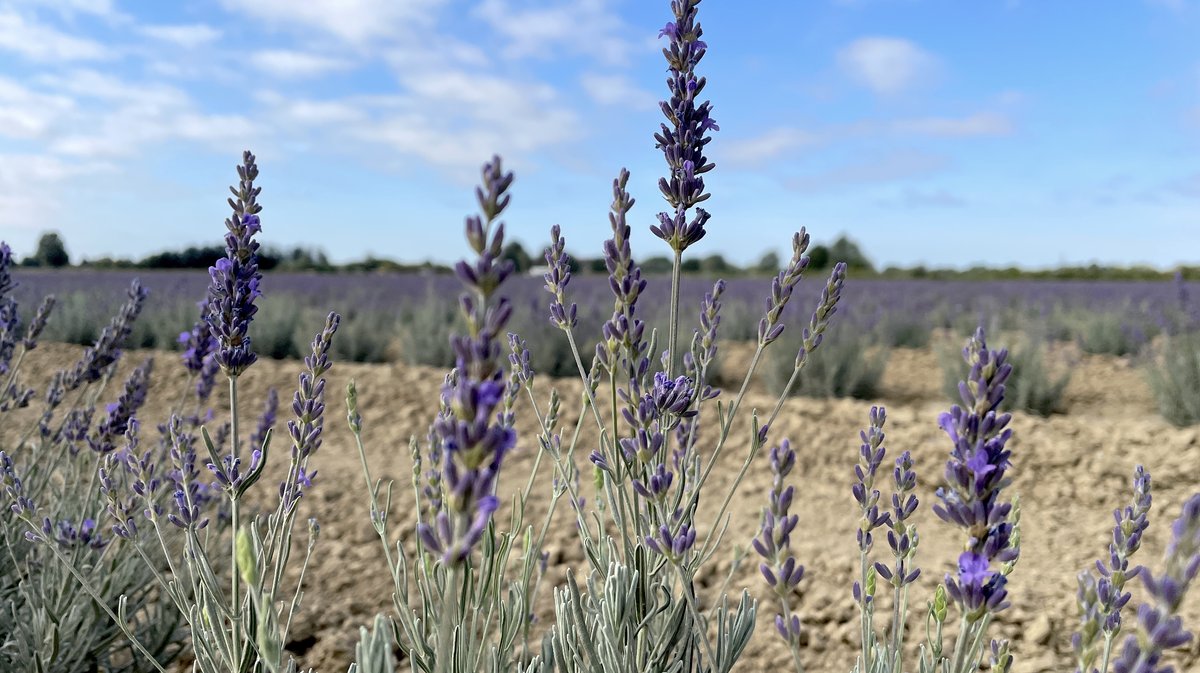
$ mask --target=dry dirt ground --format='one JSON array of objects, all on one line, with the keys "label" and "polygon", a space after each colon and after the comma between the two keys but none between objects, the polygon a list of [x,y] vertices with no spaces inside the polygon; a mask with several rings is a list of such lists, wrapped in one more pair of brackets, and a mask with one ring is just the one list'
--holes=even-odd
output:
[{"label": "dry dirt ground", "polygon": [[[1018,414],[1013,418],[1013,492],[1021,495],[1023,552],[1010,584],[1011,609],[1003,613],[993,632],[1013,640],[1017,672],[1071,671],[1070,636],[1075,627],[1076,574],[1106,550],[1114,507],[1126,503],[1133,466],[1142,462],[1153,475],[1154,506],[1140,561],[1159,568],[1169,527],[1185,498],[1200,489],[1200,427],[1177,429],[1158,417],[1141,371],[1127,359],[1082,357],[1067,393],[1070,414],[1044,419]],[[321,474],[304,502],[302,516],[316,516],[323,527],[291,645],[301,663],[324,673],[347,670],[359,627],[390,607],[391,583],[369,520],[358,458],[344,420],[343,387],[352,378],[357,379],[368,453],[375,475],[396,480],[398,532],[411,534],[409,436],[424,434],[434,409],[443,372],[423,367],[337,363],[329,375],[326,440],[313,462]],[[810,636],[803,656],[808,672],[850,671],[855,657],[857,620],[849,587],[857,567],[855,506],[849,488],[861,429],[872,401],[795,399],[788,401],[771,434],[773,442],[787,436],[799,450],[798,467],[793,473],[800,524],[793,541],[808,572],[798,604]],[[880,401],[888,406],[887,445],[890,457],[911,449],[920,475],[920,564],[925,569],[912,598],[911,628],[923,632],[924,604],[955,558],[961,536],[929,511],[949,447],[935,420],[948,403],[940,393],[940,372],[933,349],[893,351]],[[729,569],[735,546],[745,546],[754,534],[771,478],[765,462],[756,463],[734,501],[727,553],[701,584],[718,585]],[[279,419],[285,421],[300,362],[261,361],[243,377],[242,395],[248,413],[255,416],[269,386],[277,387],[285,401]],[[142,415],[144,423],[158,422],[183,383],[174,354],[129,352],[120,375],[147,355],[159,359],[151,400]],[[773,604],[762,603],[758,628],[739,671],[786,670],[791,661],[772,628]],[[535,452],[534,419],[524,405],[518,409],[519,445],[505,465],[502,492],[526,482]],[[559,515],[550,535],[551,580],[585,563],[570,519]],[[722,493],[744,457],[749,415],[744,414],[710,486]],[[78,349],[50,344],[32,354],[27,371],[41,381],[78,354]],[[563,393],[564,427],[572,427],[581,386],[574,380],[541,380],[537,391],[543,405],[550,385]],[[735,574],[729,591],[770,598],[751,558]],[[1194,640],[1189,649],[1171,656],[1179,670],[1200,673],[1200,645]],[[1200,630],[1200,592],[1196,590],[1183,608],[1187,625]],[[769,410],[775,401],[756,385],[747,396],[747,408]],[[529,520],[540,522],[546,500],[533,499]],[[542,493],[550,493],[550,474],[545,462],[538,477]],[[585,422],[581,447],[593,446],[595,430]],[[702,435],[701,447],[713,446],[713,420]],[[744,359],[744,349],[733,348],[729,360]],[[883,597],[880,612],[891,613],[890,598]],[[263,499],[274,490],[264,478]],[[888,553],[882,539],[876,551]],[[542,605],[542,624],[550,616]]]}]

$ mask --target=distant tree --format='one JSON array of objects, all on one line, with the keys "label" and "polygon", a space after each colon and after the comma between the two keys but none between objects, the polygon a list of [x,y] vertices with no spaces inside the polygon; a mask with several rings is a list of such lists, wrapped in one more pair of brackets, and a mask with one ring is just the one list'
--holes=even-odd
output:
[{"label": "distant tree", "polygon": [[671,273],[673,269],[673,263],[671,259],[665,256],[656,256],[648,258],[641,263],[641,268],[644,274],[664,274]]},{"label": "distant tree", "polygon": [[774,275],[778,273],[781,268],[781,259],[777,252],[773,251],[769,251],[762,256],[752,268],[753,273],[764,275]]},{"label": "distant tree", "polygon": [[533,266],[533,259],[523,247],[520,243],[514,240],[509,242],[501,251],[501,258],[513,261],[515,269],[518,273],[525,273]]},{"label": "distant tree", "polygon": [[857,243],[845,236],[840,236],[829,249],[829,255],[832,260],[845,262],[849,268],[858,269],[873,270],[873,265],[859,247]]},{"label": "distant tree", "polygon": [[827,269],[830,265],[830,251],[828,247],[823,245],[815,245],[808,249],[807,254],[810,259],[809,268],[816,269]]},{"label": "distant tree", "polygon": [[592,259],[582,260],[581,265],[586,271],[594,273],[607,273],[607,266],[604,258],[594,258]]},{"label": "distant tree", "polygon": [[724,259],[723,255],[717,254],[713,254],[700,259],[700,272],[707,274],[727,274],[736,269]]},{"label": "distant tree", "polygon": [[55,232],[47,232],[42,234],[39,239],[34,257],[38,266],[57,268],[68,266],[70,262],[69,255],[59,234]]},{"label": "distant tree", "polygon": [[681,271],[684,273],[699,273],[701,270],[701,264],[699,259],[693,257],[684,260],[681,265]]}]

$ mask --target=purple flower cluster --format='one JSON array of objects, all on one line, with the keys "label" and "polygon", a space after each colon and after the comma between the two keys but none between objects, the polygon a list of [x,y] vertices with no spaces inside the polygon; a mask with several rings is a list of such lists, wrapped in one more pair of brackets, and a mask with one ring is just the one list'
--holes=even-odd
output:
[{"label": "purple flower cluster", "polygon": [[1133,497],[1130,505],[1114,510],[1115,523],[1110,544],[1107,565],[1104,559],[1095,561],[1099,579],[1087,571],[1079,575],[1078,603],[1081,617],[1081,628],[1072,636],[1072,644],[1075,651],[1080,673],[1089,673],[1097,657],[1100,635],[1110,640],[1120,632],[1122,624],[1121,611],[1131,598],[1131,593],[1125,590],[1125,584],[1145,570],[1140,566],[1130,566],[1130,558],[1139,549],[1142,536],[1149,524],[1148,515],[1152,503],[1150,474],[1140,465],[1135,470],[1133,481]]},{"label": "purple flower cluster", "polygon": [[898,590],[911,584],[920,576],[921,570],[911,566],[919,541],[919,536],[914,525],[907,522],[915,512],[919,504],[919,500],[913,493],[916,487],[917,476],[913,468],[913,462],[910,452],[905,451],[896,459],[893,473],[894,489],[892,496],[892,509],[888,523],[889,528],[887,539],[896,562],[892,569],[881,563],[875,563],[876,572],[886,581],[890,581]]},{"label": "purple flower cluster", "polygon": [[153,370],[153,359],[147,359],[143,364],[135,369],[125,382],[123,391],[116,402],[109,404],[106,409],[106,416],[98,423],[93,435],[87,439],[90,448],[99,453],[107,453],[115,449],[118,439],[123,438],[131,422],[146,400],[150,376]]},{"label": "purple flower cluster", "polygon": [[[794,592],[803,578],[805,570],[797,561],[791,551],[790,536],[798,524],[798,516],[789,512],[795,491],[793,486],[785,486],[786,479],[795,465],[796,456],[788,440],[784,439],[779,446],[771,448],[769,457],[773,483],[769,496],[769,505],[764,510],[758,535],[752,540],[752,547],[764,559],[759,568],[767,583],[779,596],[786,610],[788,597]],[[800,625],[798,616],[787,614],[778,614],[775,621],[778,633],[794,647],[799,645]]]},{"label": "purple flower cluster", "polygon": [[1005,384],[1012,370],[1006,350],[988,350],[984,330],[980,327],[963,351],[963,356],[970,369],[967,379],[959,384],[963,406],[956,405],[939,417],[939,425],[952,441],[953,447],[945,472],[946,485],[936,491],[940,501],[932,509],[943,520],[963,528],[967,535],[966,550],[960,557],[958,579],[947,576],[947,591],[974,620],[1006,608],[1006,576],[990,569],[991,563],[1013,562],[1019,554],[1010,517],[1012,504],[1001,501],[1002,490],[1010,481],[1006,476],[1010,455],[1005,446],[1012,433],[1007,427],[1012,415],[997,411],[1005,393]]},{"label": "purple flower cluster", "polygon": [[190,331],[181,333],[178,340],[184,347],[182,358],[185,367],[191,374],[198,374],[204,370],[207,361],[218,344],[212,333],[212,329],[207,319],[210,312],[207,298],[197,304],[200,311],[200,319],[195,323]]},{"label": "purple flower cluster", "polygon": [[561,234],[560,226],[556,224],[551,227],[551,244],[544,253],[548,269],[544,275],[545,289],[554,296],[550,309],[552,323],[564,330],[575,327],[577,323],[577,307],[576,303],[566,304],[565,292],[571,278],[570,264],[572,259],[565,251],[565,239]]},{"label": "purple flower cluster", "polygon": [[634,262],[630,242],[631,230],[626,217],[636,201],[625,191],[630,173],[623,168],[613,184],[614,198],[609,216],[613,237],[604,243],[605,264],[609,274],[609,284],[614,297],[614,311],[612,316],[602,327],[602,341],[596,345],[596,359],[611,372],[623,371],[622,377],[640,377],[646,373],[649,363],[646,353],[649,345],[643,341],[645,325],[636,315],[637,302],[648,283],[642,276],[640,267]]},{"label": "purple flower cluster", "polygon": [[[886,422],[886,410],[882,407],[872,407],[869,414],[869,428],[860,432],[861,443],[858,463],[854,468],[855,480],[851,489],[860,510],[860,521],[856,534],[858,546],[864,562],[864,574],[866,570],[866,561],[873,547],[874,529],[891,524],[891,513],[880,511],[881,492],[874,487],[875,479],[886,453],[883,443],[885,436],[883,429]],[[853,583],[852,592],[856,602],[863,606],[873,601],[873,591],[864,591],[862,583],[866,578]]]},{"label": "purple flower cluster", "polygon": [[118,313],[101,332],[94,344],[86,349],[83,355],[73,368],[65,373],[61,383],[65,391],[75,390],[83,385],[100,380],[109,366],[115,363],[121,357],[121,349],[131,333],[133,325],[140,313],[150,292],[135,278],[127,291],[127,300]]},{"label": "purple flower cluster", "polygon": [[499,156],[483,166],[483,185],[475,191],[484,219],[474,215],[466,219],[466,238],[477,256],[473,263],[459,262],[455,271],[467,290],[459,299],[468,332],[451,338],[457,362],[455,376],[448,377],[442,392],[443,411],[434,422],[432,436],[440,457],[439,489],[442,494],[432,521],[418,523],[418,535],[428,552],[440,554],[443,562],[456,567],[464,562],[481,538],[499,504],[494,494],[495,482],[503,461],[515,442],[515,432],[499,418],[506,387],[500,354],[500,337],[512,311],[507,298],[491,301],[497,289],[514,270],[511,262],[500,258],[504,241],[504,224],[495,222],[509,203],[508,189],[514,177],[503,171]]},{"label": "purple flower cluster", "polygon": [[781,321],[784,310],[810,261],[809,257],[805,254],[810,242],[810,238],[805,229],[800,230],[793,235],[793,254],[788,264],[772,281],[771,296],[766,299],[766,313],[758,324],[758,339],[762,345],[770,344],[781,336],[785,328]]},{"label": "purple flower cluster", "polygon": [[1167,551],[1165,571],[1156,577],[1146,568],[1140,573],[1150,601],[1138,607],[1138,632],[1127,637],[1120,655],[1114,663],[1114,673],[1172,673],[1174,668],[1160,665],[1163,652],[1187,644],[1194,636],[1183,627],[1178,611],[1188,590],[1200,571],[1200,494],[1195,494],[1184,504],[1181,515],[1172,526],[1172,539]]},{"label": "purple flower cluster", "polygon": [[687,220],[687,210],[710,197],[705,191],[703,174],[715,168],[704,155],[704,148],[712,140],[706,134],[720,128],[710,116],[711,103],[707,101],[697,106],[696,99],[703,91],[706,81],[704,77],[697,77],[695,70],[706,52],[707,46],[701,39],[703,32],[696,19],[700,0],[672,0],[672,8],[675,19],[660,30],[659,37],[668,37],[669,45],[662,50],[669,67],[668,87],[671,94],[669,100],[660,103],[661,110],[669,125],[661,124],[660,132],[655,134],[656,147],[663,152],[670,174],[659,181],[660,191],[674,209],[673,213],[658,213],[659,224],[651,227],[651,231],[679,253],[703,238],[709,214],[700,207],[691,221]]},{"label": "purple flower cluster", "polygon": [[[288,421],[287,426],[292,442],[291,470],[287,479],[279,485],[279,493],[285,511],[291,509],[302,496],[305,489],[312,487],[312,479],[316,477],[316,471],[307,472],[307,461],[321,446],[324,423],[325,397],[324,393],[326,382],[323,376],[332,367],[329,357],[333,337],[339,327],[341,318],[337,313],[329,313],[322,331],[314,337],[310,354],[305,357],[305,370],[299,376],[298,388],[293,398],[292,409],[295,419]],[[274,412],[269,402],[258,431],[263,436],[255,446],[265,448],[266,435],[274,421]]]},{"label": "purple flower cluster", "polygon": [[259,244],[253,237],[262,230],[258,214],[262,207],[255,201],[262,188],[253,185],[258,173],[254,155],[247,150],[243,155],[243,164],[237,167],[240,179],[238,187],[229,188],[236,198],[227,200],[235,212],[225,223],[228,230],[225,236],[226,256],[218,260],[209,270],[210,275],[208,324],[218,343],[214,358],[229,377],[237,377],[256,361],[257,357],[252,349],[248,329],[257,309],[254,303],[261,293],[259,286],[262,278],[258,263]]}]

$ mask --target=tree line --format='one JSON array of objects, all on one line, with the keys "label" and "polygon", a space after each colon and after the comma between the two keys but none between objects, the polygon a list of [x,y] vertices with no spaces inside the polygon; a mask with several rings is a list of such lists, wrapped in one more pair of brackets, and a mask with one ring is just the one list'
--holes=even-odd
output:
[{"label": "tree line", "polygon": [[[1168,271],[1146,266],[1079,265],[1037,270],[1014,267],[992,267],[978,266],[967,269],[940,269],[923,266],[877,268],[853,239],[843,236],[828,244],[816,244],[809,248],[810,270],[825,270],[836,261],[845,261],[853,275],[861,277],[945,280],[1167,280],[1177,273],[1189,281],[1200,280],[1200,266],[1194,265]],[[261,269],[325,273],[349,272],[451,273],[452,267],[434,262],[406,263],[370,256],[361,260],[339,264],[331,262],[323,250],[299,246],[287,249],[264,245],[259,260]],[[81,260],[77,266],[100,269],[206,269],[226,251],[220,244],[157,252],[136,260],[103,258]],[[777,252],[769,251],[754,262],[743,266],[732,263],[719,254],[685,259],[681,268],[682,273],[709,277],[766,276],[777,274],[784,262]],[[62,238],[56,231],[41,234],[34,253],[22,259],[21,265],[31,267],[61,268],[71,266],[70,255]],[[502,250],[502,257],[512,260],[518,273],[537,273],[544,262],[540,254],[532,254],[516,241],[512,241]],[[579,258],[572,256],[572,272],[583,274],[607,274],[604,257]],[[673,260],[666,256],[652,256],[638,261],[644,275],[670,274]]]}]

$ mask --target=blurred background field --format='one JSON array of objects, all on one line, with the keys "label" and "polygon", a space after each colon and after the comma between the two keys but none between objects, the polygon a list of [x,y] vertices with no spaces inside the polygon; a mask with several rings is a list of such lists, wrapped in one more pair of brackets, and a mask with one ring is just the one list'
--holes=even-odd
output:
[{"label": "blurred background field", "polygon": [[[872,398],[876,396],[892,350],[930,348],[938,355],[948,396],[959,378],[957,344],[980,324],[1004,337],[1019,365],[1010,403],[1039,415],[1067,412],[1062,394],[1078,355],[1114,355],[1138,366],[1169,356],[1167,336],[1192,334],[1200,321],[1200,283],[1176,279],[1163,281],[947,280],[880,278],[865,273],[847,280],[849,287],[821,357],[813,360],[798,389],[803,396]],[[403,363],[447,368],[453,365],[448,336],[458,325],[458,280],[442,273],[268,271],[264,280],[260,311],[250,331],[257,351],[274,359],[298,358],[308,346],[310,329],[329,309],[341,312],[344,320],[333,352],[338,361]],[[204,270],[92,269],[28,269],[22,269],[18,300],[31,305],[48,293],[58,296],[59,307],[45,334],[49,340],[86,346],[96,339],[135,276],[150,288],[151,297],[129,343],[132,348],[179,349],[178,335],[196,320],[208,279]],[[576,373],[567,345],[547,319],[549,299],[536,266],[508,284],[515,310],[510,329],[540,347],[532,353],[535,370],[555,377]],[[744,275],[729,281],[724,297],[722,337],[730,341],[753,341],[771,280]],[[571,287],[580,309],[580,333],[595,339],[612,309],[607,276],[582,273]],[[665,330],[669,277],[651,275],[641,310],[649,326]],[[783,387],[800,334],[793,328],[764,370],[760,382],[770,391]],[[785,316],[789,324],[804,324],[823,283],[811,278],[801,285]],[[699,274],[683,279],[684,311],[699,312],[699,299],[714,281]],[[594,342],[583,344],[585,354],[594,348]]]}]

